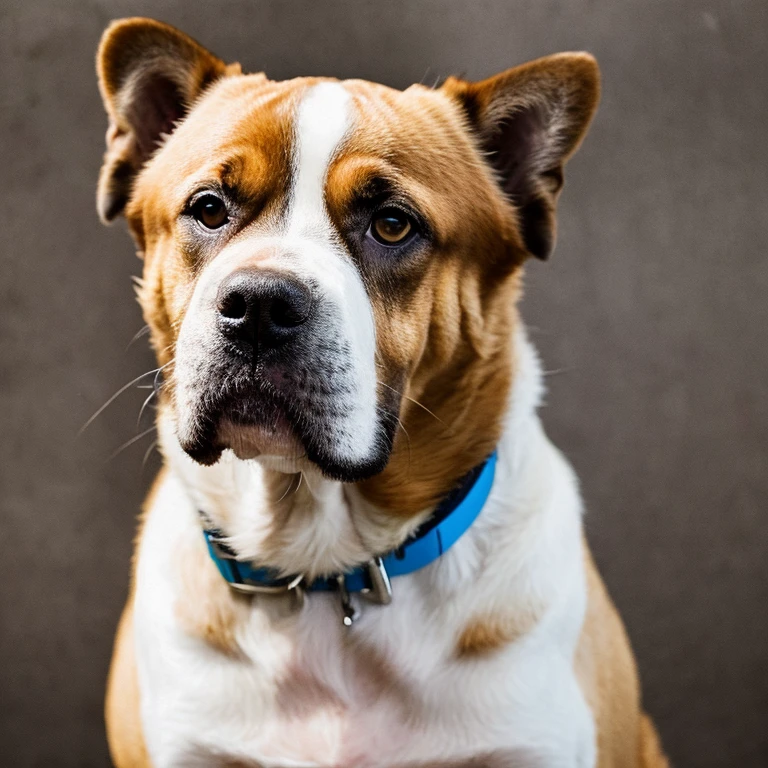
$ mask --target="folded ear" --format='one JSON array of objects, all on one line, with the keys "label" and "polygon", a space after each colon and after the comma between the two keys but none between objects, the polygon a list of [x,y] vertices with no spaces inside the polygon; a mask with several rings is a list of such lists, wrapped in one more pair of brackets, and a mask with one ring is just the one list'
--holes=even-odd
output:
[{"label": "folded ear", "polygon": [[113,22],[103,34],[97,56],[97,67],[100,89],[109,120],[106,153],[98,184],[97,203],[98,212],[104,222],[109,222],[123,210],[129,198],[134,177],[155,150],[166,134],[170,134],[195,100],[210,83],[225,74],[239,72],[239,65],[227,65],[189,37],[173,27],[150,19],[132,18]]},{"label": "folded ear", "polygon": [[460,102],[488,160],[495,170],[504,191],[517,208],[525,244],[531,254],[541,259],[547,259],[554,247],[556,228],[555,215],[556,201],[563,182],[563,166],[585,134],[599,100],[599,70],[593,57],[585,53],[564,53],[542,58],[476,83],[450,78],[443,86],[444,91]]}]

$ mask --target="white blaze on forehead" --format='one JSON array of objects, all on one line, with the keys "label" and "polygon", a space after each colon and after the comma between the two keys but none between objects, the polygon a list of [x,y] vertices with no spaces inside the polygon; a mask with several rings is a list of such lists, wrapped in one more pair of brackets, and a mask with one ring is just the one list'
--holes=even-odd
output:
[{"label": "white blaze on forehead", "polygon": [[289,235],[309,234],[318,226],[325,230],[330,225],[325,208],[324,192],[329,164],[351,125],[352,117],[350,94],[339,83],[321,83],[311,88],[301,101],[295,123],[294,175],[288,223]]},{"label": "white blaze on forehead", "polygon": [[300,103],[295,120],[293,170],[294,175],[288,211],[287,232],[283,244],[296,255],[297,272],[310,279],[319,289],[332,311],[327,318],[327,336],[347,348],[348,354],[333,361],[345,367],[348,392],[338,394],[337,410],[345,415],[334,419],[335,453],[352,461],[364,461],[375,455],[378,423],[377,404],[377,381],[375,365],[375,329],[371,304],[361,278],[328,215],[325,202],[325,191],[329,167],[354,122],[353,100],[341,83],[320,83],[310,88]]}]

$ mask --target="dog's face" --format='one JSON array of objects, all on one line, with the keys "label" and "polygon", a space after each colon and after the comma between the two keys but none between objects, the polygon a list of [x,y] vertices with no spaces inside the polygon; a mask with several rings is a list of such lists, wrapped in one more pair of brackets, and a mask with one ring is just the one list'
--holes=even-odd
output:
[{"label": "dog's face", "polygon": [[451,79],[438,91],[416,85],[403,92],[366,82],[304,79],[273,83],[263,75],[241,75],[237,65],[227,66],[178,31],[147,19],[114,24],[105,34],[99,54],[100,83],[111,122],[99,189],[99,210],[107,221],[124,210],[146,261],[140,298],[166,378],[167,399],[181,447],[198,462],[211,464],[229,447],[241,458],[257,458],[290,472],[312,464],[327,475],[350,483],[384,471],[395,445],[406,438],[416,396],[429,400],[424,410],[479,398],[488,427],[479,442],[492,445],[508,387],[510,349],[518,268],[529,254],[545,258],[554,244],[554,203],[562,183],[562,167],[586,129],[597,99],[597,67],[585,54],[553,56],[477,84]]}]

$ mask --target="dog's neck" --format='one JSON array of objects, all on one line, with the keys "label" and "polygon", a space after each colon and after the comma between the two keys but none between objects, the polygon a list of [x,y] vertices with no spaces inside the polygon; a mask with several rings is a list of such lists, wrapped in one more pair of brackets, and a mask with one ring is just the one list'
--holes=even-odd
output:
[{"label": "dog's neck", "polygon": [[[182,452],[174,436],[171,418],[161,409],[159,424],[161,443],[170,471],[182,480],[196,508],[205,515],[212,526],[225,532],[228,542],[240,557],[290,573],[302,572],[309,577],[345,570],[399,546],[430,515],[435,505],[471,468],[482,461],[497,445],[504,454],[506,471],[517,473],[527,444],[541,392],[541,377],[538,359],[521,326],[514,337],[509,369],[501,371],[501,381],[512,381],[502,394],[504,398],[497,431],[490,430],[477,413],[475,401],[464,407],[464,425],[473,425],[455,437],[445,432],[456,426],[429,414],[420,422],[429,433],[420,436],[416,447],[411,425],[393,468],[375,481],[349,485],[328,479],[313,470],[291,475],[266,468],[256,460],[241,461],[228,451],[213,467],[198,466]],[[485,387],[498,390],[500,381],[486,377]],[[414,406],[414,415],[423,406]]]}]

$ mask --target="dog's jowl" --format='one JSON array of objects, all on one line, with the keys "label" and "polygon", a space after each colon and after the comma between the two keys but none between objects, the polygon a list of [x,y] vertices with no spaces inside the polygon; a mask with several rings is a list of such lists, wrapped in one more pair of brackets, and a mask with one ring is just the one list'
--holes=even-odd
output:
[{"label": "dog's jowl", "polygon": [[555,213],[566,161],[582,140],[598,102],[598,66],[588,54],[554,54],[477,83],[451,78],[436,90],[417,85],[401,92],[369,82],[308,78],[277,82],[223,62],[181,32],[152,20],[130,19],[109,26],[98,53],[99,82],[109,120],[107,148],[98,188],[98,209],[105,222],[124,214],[144,264],[139,297],[163,379],[156,396],[164,467],[146,503],[127,605],[117,637],[106,703],[111,753],[117,768],[207,766],[382,768],[429,766],[631,767],[666,765],[652,725],[641,710],[635,666],[624,630],[590,558],[582,532],[580,499],[572,469],[543,433],[536,411],[541,392],[541,371],[516,309],[525,261],[548,258],[555,243]]}]

